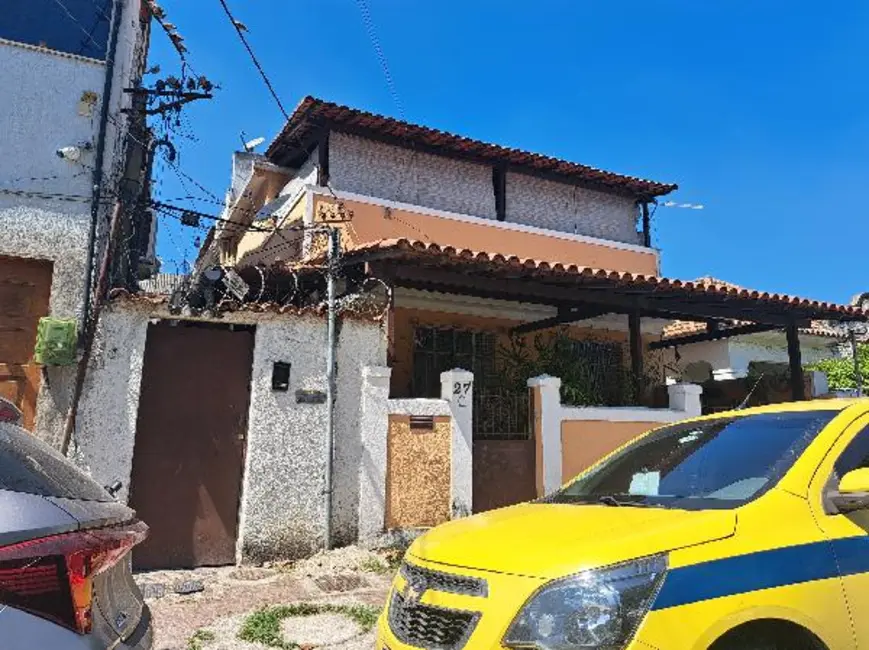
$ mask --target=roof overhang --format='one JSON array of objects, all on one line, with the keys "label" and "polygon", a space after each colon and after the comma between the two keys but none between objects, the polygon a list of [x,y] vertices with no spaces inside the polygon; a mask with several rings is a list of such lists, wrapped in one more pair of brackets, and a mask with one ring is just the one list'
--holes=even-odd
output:
[{"label": "roof overhang", "polygon": [[573,184],[581,187],[629,196],[641,201],[649,201],[678,189],[676,184],[659,182],[616,173],[561,159],[484,142],[396,119],[309,97],[302,100],[266,152],[270,160],[282,166],[297,167],[302,163],[328,131],[342,132],[425,153],[453,158]]},{"label": "roof overhang", "polygon": [[[608,313],[632,314],[652,318],[705,320],[714,323],[718,321],[747,321],[755,332],[791,326],[807,327],[814,320],[846,321],[851,320],[866,321],[868,315],[859,308],[780,294],[736,289],[722,286],[547,262],[472,251],[401,239],[373,243],[345,252],[344,265],[364,265],[367,272],[396,286],[553,306],[558,309],[558,317],[539,323],[537,329],[596,317]],[[716,332],[716,339],[750,332],[733,328]]]}]

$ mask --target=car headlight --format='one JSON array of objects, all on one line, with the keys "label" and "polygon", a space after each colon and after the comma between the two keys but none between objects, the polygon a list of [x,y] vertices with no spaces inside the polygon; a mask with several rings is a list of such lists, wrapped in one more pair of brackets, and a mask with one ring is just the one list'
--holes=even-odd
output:
[{"label": "car headlight", "polygon": [[542,650],[613,649],[627,645],[655,598],[667,568],[667,557],[662,555],[596,570],[588,571],[549,583],[536,592],[524,606],[510,627],[504,639],[504,645],[514,648],[538,648]]}]

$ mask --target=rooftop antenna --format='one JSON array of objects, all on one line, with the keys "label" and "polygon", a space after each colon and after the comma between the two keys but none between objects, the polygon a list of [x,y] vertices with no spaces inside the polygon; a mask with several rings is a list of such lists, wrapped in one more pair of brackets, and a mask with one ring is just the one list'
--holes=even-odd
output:
[{"label": "rooftop antenna", "polygon": [[258,137],[251,140],[247,140],[245,133],[241,131],[240,136],[243,146],[244,151],[248,153],[252,152],[260,145],[265,141],[265,137]]}]

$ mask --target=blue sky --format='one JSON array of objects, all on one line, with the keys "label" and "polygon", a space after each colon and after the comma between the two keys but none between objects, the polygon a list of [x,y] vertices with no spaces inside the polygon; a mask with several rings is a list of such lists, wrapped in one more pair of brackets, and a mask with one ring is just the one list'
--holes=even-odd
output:
[{"label": "blue sky", "polygon": [[[661,248],[664,275],[686,279],[710,275],[755,288],[843,302],[869,287],[867,200],[860,197],[869,177],[869,86],[865,72],[869,53],[869,2],[847,0],[825,6],[779,1],[670,0],[602,2],[541,0],[534,3],[500,0],[367,0],[407,120],[489,141],[545,153],[619,172],[680,184],[674,200],[705,204],[705,210],[659,208],[654,220],[654,244]],[[354,0],[290,2],[283,0],[227,0],[237,18],[248,26],[250,41],[289,111],[307,94],[394,116],[398,113]],[[228,185],[232,151],[240,147],[240,133],[272,139],[284,121],[216,0],[161,0],[161,4],[184,37],[194,69],[222,85],[213,100],[189,106],[182,130],[196,139],[179,138],[180,169],[220,198]],[[194,259],[193,237],[204,234],[162,218],[158,251],[170,273],[181,259]],[[155,29],[150,57],[166,74],[179,68],[178,57],[162,32]],[[168,199],[187,195],[175,172],[159,166],[159,193]],[[204,201],[193,206],[217,214],[220,206]],[[187,180],[191,193],[207,196]]]}]

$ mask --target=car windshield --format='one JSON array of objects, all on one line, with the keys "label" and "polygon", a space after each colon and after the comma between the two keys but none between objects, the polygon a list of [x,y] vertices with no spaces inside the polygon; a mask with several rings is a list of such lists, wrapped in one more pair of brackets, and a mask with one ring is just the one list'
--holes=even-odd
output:
[{"label": "car windshield", "polygon": [[685,509],[729,508],[744,504],[774,486],[805,450],[819,432],[839,411],[835,410],[813,410],[747,415],[680,424],[665,427],[637,441],[579,477],[560,491],[547,498],[549,502],[572,503],[599,503],[615,506],[652,506]]}]

